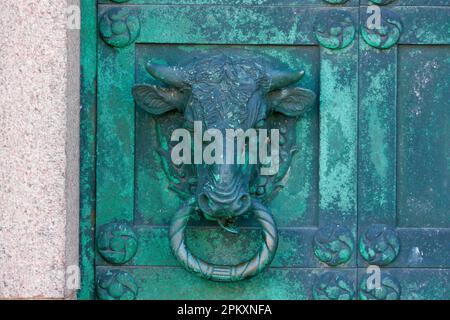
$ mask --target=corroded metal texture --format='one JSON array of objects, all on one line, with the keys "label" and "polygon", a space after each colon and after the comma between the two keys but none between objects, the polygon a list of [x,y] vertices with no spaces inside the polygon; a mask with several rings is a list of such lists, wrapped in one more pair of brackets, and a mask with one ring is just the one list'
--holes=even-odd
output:
[{"label": "corroded metal texture", "polygon": [[[98,295],[147,299],[440,299],[450,296],[449,206],[448,181],[449,120],[448,115],[450,60],[450,5],[447,0],[343,1],[306,0],[132,0],[122,3],[100,0],[97,13],[91,8],[85,21],[86,44],[83,62],[86,79],[83,91],[88,108],[83,110],[83,194],[82,219],[83,297],[92,297],[96,283]],[[291,74],[305,70],[302,80],[285,87],[291,93],[302,87],[318,94],[311,110],[298,119],[273,111],[263,122],[259,112],[246,123],[248,91],[241,91],[226,83],[224,88],[233,93],[231,101],[221,97],[219,105],[245,111],[242,119],[234,117],[238,126],[280,128],[280,169],[277,177],[259,176],[257,168],[244,172],[229,170],[228,175],[242,178],[231,198],[244,200],[231,214],[223,215],[223,201],[210,204],[202,194],[223,200],[213,181],[204,178],[196,166],[175,166],[169,159],[174,144],[169,138],[175,128],[188,128],[192,115],[186,107],[185,82],[178,72],[161,77],[161,70],[189,71],[188,82],[203,77],[208,79],[196,92],[201,101],[208,101],[208,91],[221,72],[214,71],[209,79],[207,70],[220,70],[217,65],[227,66],[224,70],[247,85],[257,78],[259,91],[268,86],[260,75],[276,70]],[[245,281],[206,281],[185,270],[179,262],[189,265],[194,259],[186,259],[169,243],[185,244],[184,253],[207,262],[206,267],[218,265],[229,275],[233,267],[250,260],[262,250],[260,225],[253,214],[240,214],[250,204],[245,195],[269,208],[277,227],[278,249],[268,267],[257,276]],[[132,259],[118,266],[94,249],[94,227],[118,222],[132,225],[139,247]],[[111,10],[124,9],[139,20],[140,30],[133,42],[127,35],[124,47],[106,41],[113,30],[111,23],[106,23],[106,33],[93,33],[99,21]],[[190,222],[181,232],[170,234],[172,217],[192,198],[194,210],[184,218]],[[112,288],[94,281],[94,264],[97,280],[110,271],[118,270],[129,274],[129,286],[111,281]],[[373,4],[381,5],[381,30],[368,28],[367,7]],[[138,91],[156,94],[164,103],[145,105],[145,99],[134,99],[132,87],[143,84]],[[381,287],[370,287],[368,270],[380,265]],[[214,125],[218,114],[208,110],[195,118]],[[268,57],[268,68],[254,67],[256,57]],[[237,70],[236,65],[251,66],[252,78]],[[222,59],[219,51],[235,52]],[[269,93],[260,102],[277,98]],[[123,25],[113,28],[119,36]],[[199,274],[211,278],[213,273]]]}]

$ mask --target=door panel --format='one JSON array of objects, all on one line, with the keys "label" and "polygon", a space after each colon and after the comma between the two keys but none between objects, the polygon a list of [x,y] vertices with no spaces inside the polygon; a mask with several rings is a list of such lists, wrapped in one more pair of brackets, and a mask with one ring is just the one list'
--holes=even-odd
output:
[{"label": "door panel", "polygon": [[[450,205],[450,199],[448,195],[450,175],[446,169],[450,167],[450,140],[448,136],[450,129],[450,107],[448,102],[450,98],[449,82],[450,68],[450,46],[429,46],[405,45],[400,47],[398,61],[400,79],[411,79],[411,81],[399,81],[398,116],[398,227],[439,228],[450,228],[450,219],[448,212]],[[416,63],[410,64],[413,59]]]},{"label": "door panel", "polygon": [[[97,79],[96,132],[90,126],[85,134],[96,134],[95,209],[88,214],[89,205],[83,206],[82,226],[84,264],[95,265],[95,283],[86,285],[101,299],[418,299],[441,299],[449,296],[450,227],[448,183],[450,169],[449,142],[450,6],[443,0],[383,1],[382,13],[389,17],[387,35],[365,29],[367,2],[354,0],[335,5],[319,0],[298,1],[252,0],[189,0],[183,1],[133,0],[123,3],[102,0],[98,2]],[[150,59],[164,65],[176,65],[187,58],[231,48],[270,57],[274,68],[301,69],[306,72],[299,85],[316,93],[317,99],[313,110],[298,120],[295,129],[283,133],[285,137],[295,137],[298,151],[294,156],[282,189],[268,204],[279,229],[279,245],[274,260],[265,271],[251,279],[228,283],[205,280],[185,270],[172,254],[168,228],[172,217],[186,200],[182,189],[189,183],[171,175],[170,165],[160,154],[169,151],[171,131],[183,123],[182,115],[174,111],[155,118],[135,105],[131,89],[138,83],[161,85],[144,67]],[[250,217],[239,222],[240,234],[231,234],[205,218],[190,220],[185,239],[196,256],[213,263],[232,264],[250,258],[260,247],[261,233],[258,223]],[[367,289],[368,265],[380,265],[383,291]],[[95,225],[95,239],[89,234],[92,221]],[[92,275],[85,269],[86,281],[92,281]],[[93,263],[89,250],[95,250]]]},{"label": "door panel", "polygon": [[98,226],[112,221],[121,220],[132,222],[134,214],[134,194],[135,112],[135,108],[130,89],[135,83],[133,71],[135,50],[134,46],[128,46],[119,50],[99,41],[98,50],[98,76],[97,123],[97,155],[96,222]]},{"label": "door panel", "polygon": [[[181,268],[172,268],[169,273],[166,269],[134,268],[133,273],[136,283],[139,283],[139,299],[179,299],[196,300],[227,299],[231,300],[242,299],[272,299],[305,300],[315,298],[319,299],[324,297],[323,290],[318,282],[318,275],[322,274],[322,270],[316,269],[270,268],[261,274],[242,283],[222,283],[205,280],[185,271]],[[340,290],[339,294],[343,299],[354,297],[354,291],[341,282],[339,287],[336,282],[322,282],[328,286]],[[332,274],[339,280],[343,279],[350,285],[355,282],[356,274],[353,270],[341,270]]]},{"label": "door panel", "polygon": [[[244,6],[253,6],[257,5],[264,6],[286,6],[290,5],[301,6],[321,6],[327,4],[322,0],[305,0],[300,2],[295,0],[131,0],[126,2],[129,4],[152,5],[221,5]],[[347,0],[346,6],[358,6],[358,0]],[[108,4],[113,4],[113,1],[103,0],[99,0],[99,3]],[[427,0],[430,1],[437,1],[435,0]]]},{"label": "door panel", "polygon": [[[124,47],[111,46],[110,34],[103,30],[103,40],[98,43],[98,72],[97,209],[97,292],[100,298],[110,298],[114,294],[108,286],[110,282],[135,283],[128,289],[133,298],[190,298],[272,298],[306,299],[314,296],[313,287],[322,281],[328,285],[330,276],[334,285],[341,279],[347,284],[341,295],[353,297],[357,269],[347,269],[355,265],[356,201],[357,43],[353,32],[344,50],[333,50],[318,46],[314,33],[314,21],[319,14],[325,16],[329,13],[323,8],[281,7],[233,7],[147,6],[120,7],[140,21],[139,35],[134,43]],[[293,160],[285,187],[271,204],[280,234],[280,242],[276,257],[267,272],[250,280],[233,283],[216,283],[193,276],[181,267],[170,250],[168,223],[183,201],[169,187],[169,181],[158,153],[159,144],[157,131],[181,120],[175,113],[157,119],[136,108],[130,91],[135,83],[159,83],[145,71],[145,63],[151,59],[170,65],[175,64],[183,57],[230,46],[271,57],[280,64],[293,69],[302,68],[306,75],[301,84],[320,95],[321,105],[300,120],[295,133],[299,151]],[[240,235],[225,233],[216,224],[203,220],[191,221],[186,240],[193,245],[193,253],[213,263],[235,263],[251,256],[259,247],[260,229],[253,220],[242,221]],[[115,19],[112,11],[119,6],[99,5],[100,29]],[[111,256],[110,247],[118,233],[128,238],[124,239],[125,254]],[[353,22],[357,17],[357,10],[345,8],[345,16],[354,32]],[[328,263],[341,268],[322,277]],[[330,257],[338,261],[329,262]]]},{"label": "door panel", "polygon": [[[396,13],[402,24],[400,38],[397,45],[381,50],[374,48],[375,44],[368,41],[360,43],[359,172],[358,176],[359,192],[358,230],[360,254],[357,265],[376,264],[387,268],[384,272],[390,283],[398,282],[398,291],[402,299],[442,299],[448,297],[448,269],[450,260],[449,197],[449,123],[449,73],[450,11],[448,7],[415,7],[411,6],[397,7],[393,5],[388,10]],[[361,21],[368,19],[363,7],[361,8]],[[366,276],[364,269],[359,269],[360,282]],[[359,293],[365,295],[362,286]],[[423,1],[417,4],[428,4]]]},{"label": "door panel", "polygon": [[[373,0],[375,1],[370,1],[374,4],[390,6],[449,6],[450,4],[447,0]],[[361,5],[365,6],[369,3],[369,0],[360,0]]]}]

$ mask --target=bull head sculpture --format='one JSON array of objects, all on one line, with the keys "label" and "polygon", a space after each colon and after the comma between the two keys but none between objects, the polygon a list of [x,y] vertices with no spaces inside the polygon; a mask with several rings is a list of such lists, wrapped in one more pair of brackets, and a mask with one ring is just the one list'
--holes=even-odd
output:
[{"label": "bull head sculpture", "polygon": [[[267,127],[266,121],[271,113],[279,113],[287,117],[297,117],[307,112],[314,103],[315,95],[312,91],[298,87],[293,87],[304,75],[303,70],[294,72],[273,70],[268,60],[262,57],[256,57],[248,52],[220,52],[191,61],[180,66],[168,66],[152,63],[147,64],[147,71],[166,86],[158,86],[143,84],[136,85],[133,89],[133,95],[138,106],[152,115],[160,115],[173,110],[181,112],[187,124],[200,121],[205,129],[215,129],[223,132],[227,129],[239,129],[262,128]],[[172,250],[180,262],[188,269],[205,278],[218,281],[236,281],[256,275],[270,263],[276,251],[278,240],[276,227],[272,217],[266,206],[251,193],[250,186],[259,175],[259,166],[253,166],[226,164],[196,164],[194,170],[197,182],[195,190],[190,198],[173,217],[170,232]],[[250,260],[234,266],[211,264],[195,257],[185,245],[184,232],[188,219],[196,210],[200,210],[206,218],[217,221],[225,230],[237,232],[233,224],[236,218],[245,213],[252,212],[262,225],[264,241],[260,251]]]}]

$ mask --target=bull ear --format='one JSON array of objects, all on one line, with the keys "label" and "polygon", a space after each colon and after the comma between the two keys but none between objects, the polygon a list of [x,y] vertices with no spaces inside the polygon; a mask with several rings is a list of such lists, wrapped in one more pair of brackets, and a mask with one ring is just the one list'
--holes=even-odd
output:
[{"label": "bull ear", "polygon": [[268,94],[268,98],[270,109],[281,113],[287,116],[292,117],[298,116],[309,111],[314,104],[316,96],[315,93],[310,90],[301,88],[284,88],[284,89],[273,91]]},{"label": "bull ear", "polygon": [[177,109],[181,111],[183,108],[185,100],[185,93],[175,88],[166,88],[142,84],[144,85],[134,85],[132,92],[136,103],[139,107],[153,115],[160,115],[169,111]]}]

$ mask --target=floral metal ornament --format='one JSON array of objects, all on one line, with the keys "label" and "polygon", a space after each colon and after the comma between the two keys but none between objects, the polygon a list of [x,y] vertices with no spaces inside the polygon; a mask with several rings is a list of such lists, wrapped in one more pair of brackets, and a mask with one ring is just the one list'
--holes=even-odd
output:
[{"label": "floral metal ornament", "polygon": [[132,227],[126,223],[111,223],[100,227],[99,234],[97,240],[97,248],[101,256],[108,262],[115,264],[124,264],[133,258],[137,250],[138,243],[137,237]]},{"label": "floral metal ornament", "polygon": [[400,240],[395,229],[387,225],[380,224],[376,224],[369,227],[360,238],[359,248],[362,256],[369,264],[384,266],[395,260],[400,251]]},{"label": "floral metal ornament", "polygon": [[403,25],[399,16],[394,12],[388,9],[384,8],[380,8],[381,20],[380,27],[378,28],[374,25],[369,25],[363,18],[363,24],[361,28],[361,33],[363,38],[366,43],[373,47],[381,49],[388,49],[397,44],[403,30]]},{"label": "floral metal ornament", "polygon": [[351,14],[342,10],[327,10],[319,13],[314,25],[314,31],[317,41],[323,46],[330,49],[342,49],[350,45],[354,39],[356,32]]},{"label": "floral metal ornament", "polygon": [[326,272],[319,276],[316,280],[313,287],[313,298],[316,300],[352,300],[355,295],[354,283],[347,276],[339,274],[335,272]]},{"label": "floral metal ornament", "polygon": [[[238,281],[254,276],[270,264],[275,254],[278,243],[278,231],[267,204],[283,186],[295,148],[295,126],[298,119],[315,105],[315,93],[295,85],[304,75],[303,71],[278,70],[273,68],[273,61],[266,57],[258,56],[249,51],[233,49],[210,50],[175,66],[170,66],[149,62],[146,67],[148,72],[166,86],[139,84],[134,86],[133,93],[137,106],[157,117],[157,133],[160,144],[159,152],[165,172],[171,182],[171,187],[185,202],[173,216],[170,228],[170,240],[172,251],[180,263],[188,270],[206,279],[217,281]],[[224,132],[231,128],[244,130],[259,128],[282,128],[283,143],[280,138],[280,166],[277,174],[261,176],[262,164],[237,165],[231,164],[187,164],[175,165],[170,157],[173,146],[166,142],[175,128],[192,128],[195,122],[200,122],[206,128]],[[202,260],[192,254],[185,242],[185,229],[189,219],[199,212],[207,220],[215,221],[227,232],[240,233],[235,224],[241,216],[254,216],[262,228],[262,239],[260,249],[250,260],[234,265],[216,265]]]},{"label": "floral metal ornament", "polygon": [[400,299],[401,293],[401,288],[400,284],[396,278],[390,274],[383,271],[381,274],[381,282],[378,288],[369,278],[371,274],[365,274],[362,278],[360,284],[359,296],[361,300],[396,300]]},{"label": "floral metal ornament", "polygon": [[111,46],[119,48],[125,47],[133,43],[139,35],[140,29],[140,22],[138,17],[134,15],[128,8],[112,8],[107,11],[100,17],[99,28],[102,39]]},{"label": "floral metal ornament", "polygon": [[133,276],[129,273],[124,271],[118,270],[108,270],[107,272],[100,274],[97,283],[97,295],[99,299],[104,300],[135,300],[137,296],[138,292],[138,287]]},{"label": "floral metal ornament", "polygon": [[331,266],[336,266],[345,263],[351,258],[354,248],[354,240],[351,231],[346,227],[339,225],[326,225],[317,231],[314,237],[314,254],[319,260]]}]

